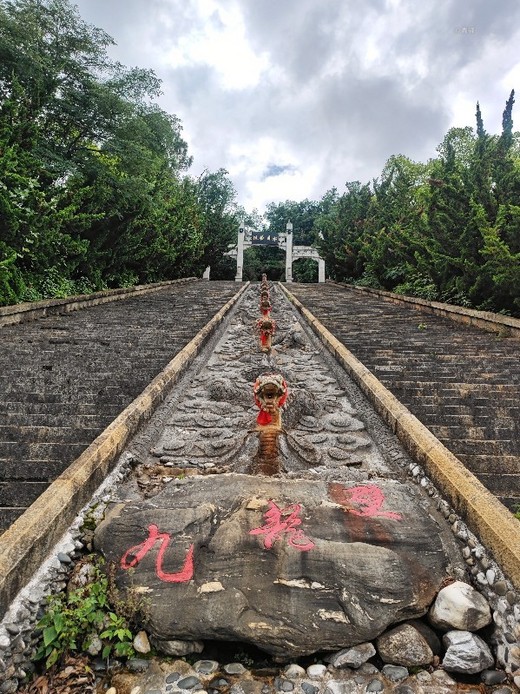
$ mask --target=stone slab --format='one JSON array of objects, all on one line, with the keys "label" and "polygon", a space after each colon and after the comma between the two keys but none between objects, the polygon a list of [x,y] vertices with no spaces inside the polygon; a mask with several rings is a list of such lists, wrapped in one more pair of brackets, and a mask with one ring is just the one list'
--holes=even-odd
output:
[{"label": "stone slab", "polygon": [[246,641],[276,656],[296,657],[322,650],[335,650],[373,639],[390,625],[425,613],[444,579],[447,563],[436,522],[422,510],[412,489],[402,483],[386,480],[347,483],[259,477],[235,473],[208,477],[192,477],[168,485],[151,500],[115,504],[96,532],[96,546],[117,569],[117,580],[121,588],[132,588],[144,596],[143,617],[147,630],[157,639]]}]

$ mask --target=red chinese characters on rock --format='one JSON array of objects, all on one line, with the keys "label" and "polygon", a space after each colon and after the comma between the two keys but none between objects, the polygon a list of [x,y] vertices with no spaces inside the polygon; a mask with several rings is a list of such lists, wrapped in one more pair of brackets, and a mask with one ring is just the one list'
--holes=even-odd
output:
[{"label": "red chinese characters on rock", "polygon": [[402,520],[402,515],[395,512],[381,510],[385,500],[384,492],[376,485],[361,485],[348,488],[334,482],[330,487],[333,499],[347,508],[348,512],[353,515],[361,517],[374,518],[388,518],[394,520]]},{"label": "red chinese characters on rock", "polygon": [[189,581],[193,578],[194,570],[194,546],[192,543],[186,555],[182,569],[178,572],[174,573],[168,573],[163,570],[163,564],[164,556],[170,542],[171,538],[168,533],[161,533],[156,525],[152,524],[148,527],[148,537],[141,543],[130,548],[123,556],[120,561],[120,565],[122,569],[126,569],[134,568],[154,546],[156,542],[160,543],[155,563],[156,576],[162,581],[172,583],[184,583]]},{"label": "red chinese characters on rock", "polygon": [[315,543],[304,534],[303,530],[299,526],[303,523],[299,515],[301,511],[301,504],[291,504],[281,509],[273,500],[270,499],[268,509],[264,514],[266,522],[263,526],[254,529],[249,532],[250,535],[264,535],[264,549],[271,549],[275,541],[282,538],[284,536],[290,546],[300,551],[309,551],[315,547]]}]

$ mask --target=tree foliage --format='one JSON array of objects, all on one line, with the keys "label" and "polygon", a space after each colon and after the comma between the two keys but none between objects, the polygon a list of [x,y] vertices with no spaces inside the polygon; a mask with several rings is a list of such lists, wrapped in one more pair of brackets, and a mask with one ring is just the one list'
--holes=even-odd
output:
[{"label": "tree foliage", "polygon": [[154,101],[160,92],[160,82],[152,71],[126,67],[110,59],[107,50],[113,41],[105,32],[84,22],[69,0],[0,0],[0,304],[202,273],[205,266],[217,258],[230,241],[230,230],[235,220],[234,189],[224,169],[195,179],[186,173],[191,163],[179,118],[160,109]]},{"label": "tree foliage", "polygon": [[328,192],[324,198],[330,204],[327,212],[318,216],[314,225],[318,246],[327,263],[327,273],[334,279],[484,309],[520,315],[520,134],[513,131],[512,111],[515,97],[512,91],[504,109],[501,135],[492,136],[486,132],[479,104],[476,113],[476,128],[451,128],[438,148],[438,156],[425,164],[414,162],[401,155],[391,156],[379,177],[370,184],[350,181],[341,195],[335,190]]}]

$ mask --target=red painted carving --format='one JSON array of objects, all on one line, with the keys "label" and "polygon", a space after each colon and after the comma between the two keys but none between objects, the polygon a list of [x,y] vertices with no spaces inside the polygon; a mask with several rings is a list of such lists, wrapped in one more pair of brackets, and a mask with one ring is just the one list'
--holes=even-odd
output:
[{"label": "red painted carving", "polygon": [[264,517],[267,522],[262,526],[254,529],[250,531],[249,535],[264,535],[264,548],[270,549],[275,541],[281,538],[283,534],[286,534],[288,543],[292,547],[301,551],[308,551],[315,547],[314,542],[307,537],[299,527],[303,521],[299,517],[301,510],[301,504],[292,504],[284,508],[280,508],[273,500],[270,500],[268,510],[264,513]]},{"label": "red painted carving", "polygon": [[[336,500],[348,507],[348,512],[354,515],[362,517],[382,517],[397,520],[402,520],[402,515],[398,513],[387,511],[382,511],[381,509],[385,501],[385,497],[381,489],[375,485],[362,485],[349,488],[341,487],[341,499],[336,493]],[[355,504],[359,508],[352,508],[350,504]]]},{"label": "red painted carving", "polygon": [[159,533],[157,525],[151,524],[148,528],[148,537],[141,543],[128,549],[121,559],[120,564],[121,568],[128,569],[135,567],[144,557],[158,540],[160,543],[155,565],[156,569],[156,575],[161,581],[175,583],[182,583],[187,582],[192,579],[194,571],[194,564],[193,560],[194,552],[194,545],[192,544],[187,553],[182,569],[176,573],[167,573],[162,568],[164,556],[171,539],[169,533]]}]

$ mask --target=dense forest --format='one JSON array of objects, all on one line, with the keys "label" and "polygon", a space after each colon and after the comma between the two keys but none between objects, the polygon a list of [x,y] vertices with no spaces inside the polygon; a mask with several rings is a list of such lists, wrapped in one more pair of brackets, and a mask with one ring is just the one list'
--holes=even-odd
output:
[{"label": "dense forest", "polygon": [[154,102],[160,91],[160,82],[152,71],[127,68],[109,59],[107,50],[113,41],[106,33],[85,23],[68,0],[0,0],[0,304],[5,304],[192,275],[200,276],[205,266],[218,260],[236,234],[239,210],[235,204],[235,190],[225,171],[206,172],[196,179],[186,174],[191,162],[178,118],[161,110]]},{"label": "dense forest", "polygon": [[[282,232],[288,219],[294,223],[295,244],[316,245],[327,263],[327,273],[332,279],[520,316],[520,133],[513,133],[513,91],[505,104],[500,135],[488,134],[477,103],[475,127],[452,128],[437,149],[437,157],[420,164],[400,154],[390,157],[379,177],[368,183],[347,182],[343,191],[330,190],[318,201],[270,203],[264,216],[239,208],[234,188],[225,169],[194,177],[189,174],[191,162],[179,119],[157,107],[160,82],[151,70],[125,67],[109,58],[110,36],[86,23],[68,0],[0,0],[0,305],[193,275],[199,276],[211,264],[213,278],[234,278],[234,262],[222,255],[235,239],[240,218],[249,226]],[[255,279],[264,270],[274,279],[283,277],[283,252],[275,248],[250,248],[246,253],[245,278]],[[311,260],[296,261],[293,276],[300,281],[316,281],[317,268]]]}]

